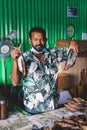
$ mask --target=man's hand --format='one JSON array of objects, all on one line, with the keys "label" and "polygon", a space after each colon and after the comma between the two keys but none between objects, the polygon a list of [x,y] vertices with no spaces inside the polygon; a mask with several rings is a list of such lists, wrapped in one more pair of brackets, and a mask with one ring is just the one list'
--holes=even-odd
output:
[{"label": "man's hand", "polygon": [[20,49],[15,47],[16,48],[11,51],[11,55],[12,59],[16,59],[20,56],[21,52],[21,50]]},{"label": "man's hand", "polygon": [[68,50],[69,51],[71,49],[73,49],[76,54],[78,53],[78,44],[76,43],[77,42],[72,40],[70,43]]},{"label": "man's hand", "polygon": [[68,70],[70,68],[75,64],[78,52],[78,45],[75,41],[71,41],[68,49],[68,56],[67,60],[65,64],[64,70]]}]

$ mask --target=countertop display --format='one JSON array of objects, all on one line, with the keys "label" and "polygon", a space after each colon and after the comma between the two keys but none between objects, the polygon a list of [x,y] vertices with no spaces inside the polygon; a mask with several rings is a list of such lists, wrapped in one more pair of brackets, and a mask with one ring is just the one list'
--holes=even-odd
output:
[{"label": "countertop display", "polygon": [[[76,125],[77,125],[77,123],[80,124],[76,127],[73,130],[75,130],[77,128],[77,130],[87,130],[87,111],[84,112],[84,111],[82,111],[80,109],[75,109],[75,111],[72,111],[68,109],[68,107],[63,107],[52,111],[49,111],[50,112],[42,113],[42,114],[31,115],[23,110],[23,109],[20,108],[21,108],[15,105],[16,104],[8,103],[8,116],[7,116],[7,119],[4,119],[2,120],[0,119],[0,130],[57,130],[57,129],[53,129],[53,127],[56,125],[56,126],[58,126],[58,127],[62,125],[62,126],[64,126],[64,129],[61,130],[65,130],[65,128],[67,128],[67,127],[71,128],[73,126],[74,127],[73,123],[75,124],[75,122],[77,122]],[[80,104],[78,104],[82,106],[82,103],[81,102],[83,102],[84,100],[82,100],[78,98],[78,100],[77,100],[77,98],[74,98],[74,100],[79,101]],[[72,102],[72,100],[71,101],[69,100],[67,103],[67,104],[69,106],[69,105],[73,105],[73,104],[70,104],[70,103],[74,103],[74,102]],[[78,128],[79,126],[80,125],[83,126],[84,128],[82,128],[80,127],[81,129]],[[87,102],[84,102],[85,105],[86,106],[86,110],[87,110],[87,106],[86,106],[87,104],[86,104]],[[74,104],[74,109],[76,106],[75,105],[78,105],[77,103]],[[36,127],[36,129],[33,129],[33,126]],[[83,120],[83,118],[85,119],[85,122],[81,120]],[[72,129],[67,129],[67,130],[72,130]],[[41,128],[45,128],[45,129],[41,129]],[[75,118],[77,121],[75,121]],[[81,117],[81,116],[83,116]],[[73,118],[71,119],[71,118]],[[73,107],[73,106],[72,107]],[[74,122],[73,121],[74,121]],[[78,121],[78,122],[77,121]],[[66,126],[65,125],[66,125]],[[47,128],[47,129],[46,129]]]},{"label": "countertop display", "polygon": [[10,110],[8,112],[8,118],[4,120],[0,120],[0,130],[6,130],[4,129],[9,130],[32,130],[32,126],[34,125],[38,126],[38,128],[44,127],[48,127],[52,128],[53,124],[54,126],[54,121],[60,121],[62,117],[63,118],[64,118],[74,115],[78,115],[82,114],[82,113],[78,111],[79,112],[72,112],[68,111],[64,106],[63,108],[57,109],[53,111],[47,112],[42,114],[32,115],[33,116],[27,115],[29,114],[25,112],[23,113],[24,112],[21,113],[20,111],[12,110],[14,111]]}]

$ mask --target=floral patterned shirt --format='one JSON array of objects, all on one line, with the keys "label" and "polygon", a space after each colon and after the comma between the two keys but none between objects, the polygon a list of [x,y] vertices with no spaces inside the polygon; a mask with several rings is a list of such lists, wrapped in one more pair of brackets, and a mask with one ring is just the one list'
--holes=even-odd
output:
[{"label": "floral patterned shirt", "polygon": [[38,113],[45,112],[51,110],[52,110],[58,107],[58,103],[59,95],[57,84],[58,71],[58,67],[60,63],[61,62],[67,59],[67,53],[66,48],[55,48],[53,49],[46,49],[46,52],[44,54],[44,64],[40,62],[38,58],[30,51],[28,51],[24,53],[19,57],[18,62],[19,69],[22,73],[22,70],[25,66],[27,73],[27,75],[26,76],[22,78],[23,84],[24,100],[23,98],[24,104],[32,113],[33,111]]}]

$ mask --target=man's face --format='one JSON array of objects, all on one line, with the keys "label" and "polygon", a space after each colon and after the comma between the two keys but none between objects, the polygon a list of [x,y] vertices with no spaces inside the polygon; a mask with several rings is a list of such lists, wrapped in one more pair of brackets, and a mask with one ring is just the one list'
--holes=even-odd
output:
[{"label": "man's face", "polygon": [[42,33],[34,32],[33,31],[31,39],[29,39],[29,42],[32,44],[33,48],[37,50],[37,51],[41,51],[45,46],[46,42],[46,40],[43,35]]}]

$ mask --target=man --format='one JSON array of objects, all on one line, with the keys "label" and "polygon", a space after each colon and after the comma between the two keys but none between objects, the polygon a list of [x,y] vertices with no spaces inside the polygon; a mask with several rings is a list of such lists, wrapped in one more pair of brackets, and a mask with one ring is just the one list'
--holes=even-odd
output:
[{"label": "man", "polygon": [[[30,36],[29,41],[30,42],[32,46],[31,50],[21,54],[21,50],[18,48],[15,49],[11,51],[11,55],[13,59],[13,63],[11,77],[12,82],[14,86],[17,86],[20,82],[20,80],[23,84],[23,88],[24,96],[23,100],[24,106],[26,111],[30,112],[32,114],[40,113],[52,110],[56,108],[58,108],[58,104],[59,94],[57,87],[58,68],[59,65],[61,61],[67,60],[67,52],[66,48],[58,49],[59,48],[50,49],[46,49],[46,41],[47,43],[46,33],[44,29],[37,27],[30,29],[29,36]],[[78,47],[76,43],[76,42],[73,41],[69,46],[68,52],[71,48],[72,49],[75,51],[76,54],[78,51]]]}]

